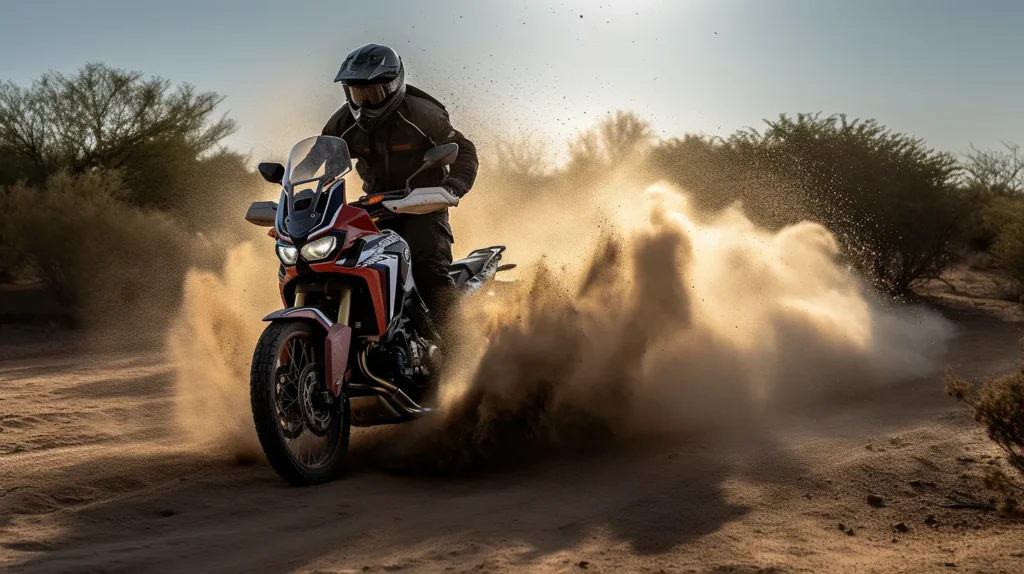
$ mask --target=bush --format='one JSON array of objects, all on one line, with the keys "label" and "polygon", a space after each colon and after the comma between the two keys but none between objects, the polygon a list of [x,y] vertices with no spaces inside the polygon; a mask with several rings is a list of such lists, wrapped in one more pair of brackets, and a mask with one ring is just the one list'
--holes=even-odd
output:
[{"label": "bush", "polygon": [[166,213],[190,228],[209,232],[246,226],[243,216],[249,204],[259,196],[271,197],[276,200],[280,188],[267,183],[256,173],[248,169],[245,156],[224,150],[199,158],[162,152],[151,153],[141,149],[129,167],[124,170],[126,186],[129,190],[126,200],[132,204]]},{"label": "bush", "polygon": [[970,254],[983,254],[990,262],[1004,269],[1015,283],[1015,293],[1010,293],[1014,298],[1024,294],[1024,199],[1019,199],[991,194],[975,185],[970,185],[964,191],[976,207],[965,220],[959,240]]},{"label": "bush", "polygon": [[740,200],[753,220],[774,229],[806,219],[820,223],[837,236],[844,256],[879,289],[898,296],[908,295],[918,281],[937,276],[952,258],[951,240],[968,205],[954,183],[958,165],[953,157],[927,148],[921,140],[894,132],[872,120],[849,120],[843,115],[823,117],[818,114],[799,114],[795,119],[782,115],[762,132],[747,128],[727,138],[690,137],[665,141],[651,153],[655,169],[693,193],[701,205],[719,208]]},{"label": "bush", "polygon": [[181,281],[188,267],[207,258],[199,240],[165,214],[138,208],[122,201],[130,193],[124,187],[121,173],[97,170],[78,175],[59,173],[37,188],[19,184],[7,189],[0,198],[0,241],[18,257],[19,263],[41,280],[64,302],[74,306],[81,322],[104,324],[115,318],[120,322],[127,316],[133,325],[150,325],[154,321],[161,323],[178,304]]},{"label": "bush", "polygon": [[698,207],[712,212],[724,209],[737,202],[741,203],[747,216],[758,225],[770,229],[779,229],[810,217],[810,212],[805,209],[800,199],[796,179],[771,168],[773,163],[746,143],[734,138],[726,139],[688,134],[682,138],[671,138],[660,143],[651,151],[651,162],[655,172],[689,192]]},{"label": "bush", "polygon": [[997,261],[1010,275],[1016,283],[1020,294],[1024,294],[1024,201],[1017,201],[1011,206],[999,214],[1004,221],[999,228],[992,246],[991,251]]},{"label": "bush", "polygon": [[1000,377],[984,382],[979,389],[970,383],[948,371],[945,378],[945,386],[947,394],[966,404],[973,411],[975,420],[984,425],[990,438],[1007,453],[1008,460],[1020,471],[1024,473],[1024,362],[1016,373]]}]

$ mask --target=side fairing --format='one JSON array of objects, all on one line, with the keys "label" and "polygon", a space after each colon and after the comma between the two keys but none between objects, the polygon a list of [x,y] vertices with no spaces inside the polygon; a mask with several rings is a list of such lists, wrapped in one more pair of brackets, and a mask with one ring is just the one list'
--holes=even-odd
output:
[{"label": "side fairing", "polygon": [[[385,307],[386,315],[384,323],[390,326],[393,320],[401,315],[406,292],[412,288],[411,271],[411,251],[403,238],[393,231],[386,230],[378,235],[364,237],[360,252],[354,263],[353,267],[372,269],[382,274],[382,283],[385,293]],[[343,264],[340,258],[337,265]]]}]

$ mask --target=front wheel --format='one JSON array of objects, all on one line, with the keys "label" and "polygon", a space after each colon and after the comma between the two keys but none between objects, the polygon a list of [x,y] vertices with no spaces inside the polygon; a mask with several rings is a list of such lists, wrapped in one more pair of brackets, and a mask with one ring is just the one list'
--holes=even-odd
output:
[{"label": "front wheel", "polygon": [[342,473],[349,441],[350,417],[348,400],[344,393],[336,397],[327,389],[324,364],[324,334],[311,324],[301,321],[270,323],[258,341],[251,366],[250,388],[252,412],[259,441],[270,464],[282,478],[294,485],[307,485],[325,482],[336,478]]}]

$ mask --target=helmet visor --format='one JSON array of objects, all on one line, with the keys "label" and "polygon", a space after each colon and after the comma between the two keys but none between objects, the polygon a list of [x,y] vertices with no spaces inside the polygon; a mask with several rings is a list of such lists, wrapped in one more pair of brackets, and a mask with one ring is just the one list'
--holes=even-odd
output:
[{"label": "helmet visor", "polygon": [[353,105],[357,107],[368,106],[375,106],[380,104],[388,97],[388,86],[382,84],[367,86],[347,86],[346,91],[349,101]]}]

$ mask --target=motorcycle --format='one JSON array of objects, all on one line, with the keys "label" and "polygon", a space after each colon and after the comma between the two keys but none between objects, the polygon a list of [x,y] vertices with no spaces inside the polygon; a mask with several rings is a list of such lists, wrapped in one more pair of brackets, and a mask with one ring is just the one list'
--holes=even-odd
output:
[{"label": "motorcycle", "polygon": [[[322,483],[338,477],[343,471],[351,428],[408,422],[427,415],[436,390],[440,355],[438,330],[413,280],[411,253],[407,242],[395,231],[378,229],[377,224],[402,214],[423,214],[457,206],[460,200],[441,187],[411,188],[411,180],[423,170],[449,166],[458,155],[458,144],[442,144],[426,151],[422,166],[407,180],[405,189],[366,195],[349,204],[346,197],[345,178],[353,164],[344,139],[319,135],[301,141],[292,148],[286,164],[262,163],[257,167],[264,180],[283,186],[279,202],[254,202],[246,212],[246,221],[269,228],[268,235],[276,239],[279,288],[284,307],[262,319],[269,323],[256,344],[251,366],[250,394],[253,417],[259,441],[272,467],[284,480],[297,485]],[[503,245],[475,250],[449,267],[456,286],[468,293],[480,288],[500,272],[515,266],[501,264]]]}]

